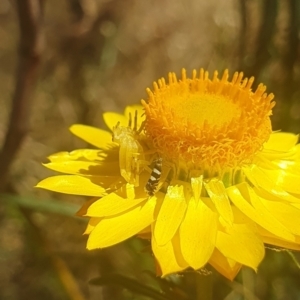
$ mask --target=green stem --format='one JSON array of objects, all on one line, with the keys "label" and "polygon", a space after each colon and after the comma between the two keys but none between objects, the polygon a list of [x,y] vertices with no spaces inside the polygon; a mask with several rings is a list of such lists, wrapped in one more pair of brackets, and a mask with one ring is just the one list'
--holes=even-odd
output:
[{"label": "green stem", "polygon": [[243,288],[243,290],[244,298],[248,300],[255,300],[259,299],[255,296],[255,273],[252,269],[245,267],[243,267],[242,270]]},{"label": "green stem", "polygon": [[213,278],[212,274],[202,274],[199,272],[195,271],[193,272],[186,272],[184,276],[184,280],[185,288],[189,293],[191,295],[191,299],[196,300],[212,300],[213,298],[212,290],[213,282]]},{"label": "green stem", "polygon": [[205,275],[197,272],[193,272],[195,273],[196,295],[196,300],[212,300],[213,298],[212,288],[213,286],[213,276],[214,275],[210,274]]}]

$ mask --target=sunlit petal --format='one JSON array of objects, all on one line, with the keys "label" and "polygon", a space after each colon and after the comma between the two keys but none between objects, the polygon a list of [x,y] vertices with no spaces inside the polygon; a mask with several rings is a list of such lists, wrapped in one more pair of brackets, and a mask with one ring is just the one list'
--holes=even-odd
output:
[{"label": "sunlit petal", "polygon": [[270,136],[269,140],[264,144],[264,148],[267,149],[276,151],[281,152],[279,151],[283,152],[287,151],[297,144],[299,137],[300,136],[292,133],[280,132],[275,132],[270,135]]},{"label": "sunlit petal", "polygon": [[158,245],[164,245],[171,240],[178,228],[184,216],[187,205],[186,200],[184,195],[183,186],[169,186],[168,190],[161,207],[156,220],[154,227],[154,236]]},{"label": "sunlit petal", "polygon": [[[296,236],[295,238],[295,242],[290,242],[279,238],[265,229],[260,226],[257,226],[258,233],[262,236],[262,239],[264,243],[275,246],[281,247],[284,249],[300,250],[300,236]],[[272,249],[272,246],[268,246],[271,247]]]},{"label": "sunlit petal", "polygon": [[51,155],[47,157],[50,161],[54,163],[70,161],[74,161],[78,160],[83,161],[100,161],[105,160],[106,156],[107,157],[102,150],[88,149],[79,149],[69,152],[59,152]]},{"label": "sunlit petal", "polygon": [[118,162],[109,162],[105,161],[101,162],[79,161],[63,161],[59,162],[52,162],[43,165],[52,170],[64,173],[86,176],[100,176],[107,177],[109,176],[120,177],[119,167]]},{"label": "sunlit petal", "polygon": [[266,176],[266,175],[261,169],[254,166],[250,167],[252,168],[244,168],[244,170],[243,170],[247,177],[255,187],[260,187],[267,191],[273,195],[285,201],[287,201],[293,203],[299,203],[300,199],[295,197],[294,196],[290,194],[282,188],[276,185],[276,183]]},{"label": "sunlit petal", "polygon": [[195,269],[199,269],[205,265],[209,259],[214,249],[217,231],[217,214],[212,211],[200,200],[197,205],[196,201],[192,198],[189,202],[185,217],[182,222],[180,229],[180,242],[182,253],[184,258],[189,264],[189,265]]},{"label": "sunlit petal", "polygon": [[85,125],[84,125],[77,124],[70,127],[70,131],[75,135],[84,140],[90,144],[97,147],[101,149],[108,149],[111,147],[112,143],[112,138],[111,134],[107,131],[93,127]]},{"label": "sunlit petal", "polygon": [[265,172],[266,176],[268,176],[276,186],[280,187],[288,192],[300,195],[300,183],[299,185],[300,179],[300,175],[298,174],[293,174],[288,172],[284,170],[280,170],[272,171],[266,170]]},{"label": "sunlit petal", "polygon": [[228,198],[226,190],[224,185],[221,181],[216,179],[212,179],[212,180],[204,184],[208,194],[213,202],[216,208],[219,213],[223,218],[223,219],[231,225],[232,225],[233,221],[233,215],[230,202]]},{"label": "sunlit petal", "polygon": [[153,212],[155,204],[155,199],[153,198],[144,203],[126,212],[110,218],[105,218],[95,226],[94,230],[90,233],[87,245],[88,249],[102,248],[110,246],[116,244],[129,238],[136,234],[145,228],[150,225],[153,220]]},{"label": "sunlit petal", "polygon": [[57,176],[49,177],[39,182],[36,187],[45,189],[56,192],[70,194],[88,196],[98,196],[105,195],[106,191],[101,185],[92,182],[95,180],[99,183],[101,182],[101,177],[99,181],[97,181],[97,177],[90,179],[85,177],[73,175],[59,175]]},{"label": "sunlit petal", "polygon": [[95,217],[106,217],[118,214],[126,211],[136,206],[141,205],[142,202],[146,200],[146,198],[134,199],[131,200],[129,199],[124,198],[113,192],[107,195],[90,205],[91,206],[87,209],[86,216]]},{"label": "sunlit petal", "polygon": [[264,246],[261,238],[255,233],[245,224],[234,224],[233,226],[229,226],[223,231],[218,231],[216,246],[221,253],[226,257],[230,258],[237,262],[250,267],[256,270],[258,265],[264,257]]},{"label": "sunlit petal", "polygon": [[266,208],[276,219],[287,227],[292,233],[296,235],[300,235],[299,217],[300,213],[300,209],[296,208],[293,206],[281,201],[275,201],[267,199],[269,198],[263,190],[255,190],[256,194],[259,195],[259,199],[260,201]]},{"label": "sunlit petal", "polygon": [[239,209],[247,216],[254,221],[271,232],[282,238],[293,242],[295,238],[293,234],[284,226],[273,216],[262,206],[257,196],[249,187],[246,183],[243,183],[238,185],[227,188],[228,194],[231,200],[236,206]]},{"label": "sunlit petal", "polygon": [[155,256],[160,267],[162,276],[181,271],[188,267],[188,263],[184,260],[181,252],[179,243],[177,234],[172,240],[168,242],[164,245],[158,245],[155,238],[153,236],[152,241],[152,249]]},{"label": "sunlit petal", "polygon": [[216,247],[210,259],[209,263],[221,274],[230,280],[233,280],[243,265],[223,255]]}]

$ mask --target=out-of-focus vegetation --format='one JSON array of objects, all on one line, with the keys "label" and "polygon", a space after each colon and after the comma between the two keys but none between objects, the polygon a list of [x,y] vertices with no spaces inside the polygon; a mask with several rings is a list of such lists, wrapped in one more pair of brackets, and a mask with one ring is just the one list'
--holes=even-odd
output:
[{"label": "out-of-focus vegetation", "polygon": [[[3,150],[0,157],[5,167],[0,168],[2,189],[0,215],[0,299],[156,299],[154,290],[166,290],[169,299],[193,299],[192,282],[186,277],[171,276],[168,280],[155,279],[155,268],[147,241],[132,239],[109,249],[89,252],[85,249],[86,237],[81,235],[85,228],[85,220],[74,217],[75,212],[86,199],[50,193],[35,189],[34,185],[42,179],[53,174],[41,165],[49,154],[60,151],[67,151],[88,146],[68,132],[69,125],[80,123],[103,127],[102,111],[122,111],[126,105],[138,103],[145,95],[145,88],[170,71],[180,72],[183,66],[189,71],[203,67],[211,71],[229,69],[231,74],[235,71],[243,71],[248,76],[256,76],[256,84],[263,81],[268,87],[268,92],[273,92],[277,103],[273,118],[274,129],[298,133],[300,129],[300,70],[299,39],[300,3],[296,0],[163,0],[0,0],[0,140]],[[266,258],[255,275],[249,270],[242,271],[234,283],[229,282],[217,275],[213,284],[213,299],[300,299],[300,271],[296,264],[286,252],[267,251]],[[12,139],[19,140],[17,150],[5,146],[8,129],[16,123],[19,127]],[[16,103],[21,103],[18,111],[11,120],[12,100]],[[102,276],[101,286],[88,284],[89,280]],[[26,14],[30,14],[35,22],[31,28]],[[147,287],[139,286],[129,280],[136,280]],[[19,134],[23,123],[26,131]],[[300,259],[299,254],[295,253],[295,259]],[[29,72],[20,76],[24,70]],[[32,35],[29,30],[37,31]]]}]

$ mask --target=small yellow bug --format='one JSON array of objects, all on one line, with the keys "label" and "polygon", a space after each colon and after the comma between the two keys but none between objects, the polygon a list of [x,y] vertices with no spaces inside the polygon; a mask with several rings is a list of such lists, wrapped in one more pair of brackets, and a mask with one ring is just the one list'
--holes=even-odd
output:
[{"label": "small yellow bug", "polygon": [[139,175],[142,170],[140,170],[140,164],[145,162],[145,158],[143,146],[141,144],[142,137],[141,132],[144,126],[144,124],[141,125],[139,129],[137,129],[137,111],[135,111],[134,122],[132,127],[132,117],[129,113],[129,122],[127,127],[123,126],[120,126],[120,122],[117,123],[115,127],[113,127],[112,141],[119,144],[119,156],[120,172],[122,177],[129,183],[135,186],[139,186]]}]

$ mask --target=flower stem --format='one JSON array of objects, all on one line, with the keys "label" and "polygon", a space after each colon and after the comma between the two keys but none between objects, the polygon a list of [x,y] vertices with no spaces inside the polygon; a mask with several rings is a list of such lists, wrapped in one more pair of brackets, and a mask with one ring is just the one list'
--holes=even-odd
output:
[{"label": "flower stem", "polygon": [[203,274],[199,272],[195,271],[193,272],[189,272],[185,273],[185,277],[184,275],[185,281],[186,289],[190,291],[192,296],[191,295],[192,299],[199,300],[211,300],[213,299],[212,294],[212,281],[213,279],[212,274]]},{"label": "flower stem", "polygon": [[253,300],[257,299],[255,295],[255,272],[249,268],[243,266],[241,274],[242,272],[242,274],[244,294],[245,299]]},{"label": "flower stem", "polygon": [[213,277],[212,274],[205,275],[197,272],[195,272],[195,276],[196,292],[196,300],[209,300],[213,299],[212,296],[212,287],[213,283],[212,281]]}]

